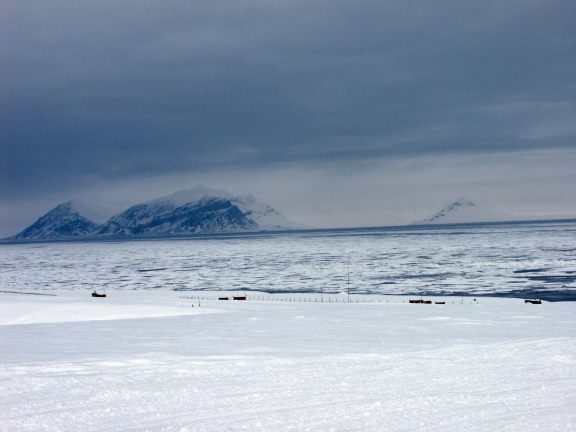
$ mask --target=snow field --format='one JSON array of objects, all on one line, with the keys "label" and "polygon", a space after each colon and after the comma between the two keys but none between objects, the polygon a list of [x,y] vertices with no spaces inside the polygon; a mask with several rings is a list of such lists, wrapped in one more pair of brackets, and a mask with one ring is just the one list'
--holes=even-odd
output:
[{"label": "snow field", "polygon": [[[142,358],[125,358],[108,361],[60,364],[56,367],[39,366],[14,368],[10,371],[15,377],[7,390],[12,395],[28,388],[27,402],[3,413],[6,430],[106,430],[110,431],[171,430],[283,430],[290,431],[313,430],[519,430],[569,431],[576,419],[571,410],[576,401],[573,390],[574,380],[558,381],[559,377],[572,374],[574,365],[561,362],[570,354],[552,342],[534,347],[521,343],[500,347],[463,347],[427,352],[389,355],[364,354],[285,359],[243,357],[198,359],[153,355]],[[525,362],[526,351],[541,358]],[[560,360],[546,357],[551,349]]]},{"label": "snow field", "polygon": [[[95,306],[85,293],[66,293],[41,299],[18,296],[22,314],[48,307],[65,322],[54,322],[46,311],[34,324],[0,326],[0,405],[0,431],[347,431],[352,430],[375,431],[568,431],[575,427],[576,386],[575,303],[547,303],[532,306],[515,299],[481,299],[480,304],[413,305],[405,303],[353,303],[207,302],[199,308],[174,292],[145,292],[109,293],[110,307],[126,308],[128,318],[133,305],[139,308],[141,318],[116,320],[100,302],[91,313],[102,320],[78,321],[72,310],[79,304]],[[189,315],[152,317],[144,312],[156,309],[185,309]],[[2,316],[14,300],[8,295],[0,297]]]},{"label": "snow field", "polygon": [[75,321],[114,320],[161,317],[195,314],[210,313],[215,312],[208,309],[191,309],[187,307],[154,306],[148,305],[108,305],[105,300],[95,300],[92,304],[82,303],[71,303],[57,304],[46,303],[32,305],[31,302],[13,301],[0,303],[0,325],[28,324],[41,323],[55,323]]}]

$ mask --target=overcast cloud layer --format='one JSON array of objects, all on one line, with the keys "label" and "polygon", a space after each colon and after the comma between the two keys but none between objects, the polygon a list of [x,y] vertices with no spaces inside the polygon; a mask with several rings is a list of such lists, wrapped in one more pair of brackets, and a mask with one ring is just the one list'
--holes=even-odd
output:
[{"label": "overcast cloud layer", "polygon": [[28,223],[61,198],[87,195],[127,202],[199,184],[252,191],[312,225],[324,217],[312,207],[337,208],[346,197],[353,197],[370,216],[355,220],[352,213],[333,218],[331,225],[388,222],[379,212],[387,207],[410,205],[406,196],[412,194],[415,201],[436,191],[439,200],[469,192],[506,201],[517,196],[516,210],[535,215],[567,215],[576,209],[576,195],[569,186],[576,184],[576,2],[572,1],[313,1],[131,1],[2,0],[0,30],[0,215],[3,235]]}]

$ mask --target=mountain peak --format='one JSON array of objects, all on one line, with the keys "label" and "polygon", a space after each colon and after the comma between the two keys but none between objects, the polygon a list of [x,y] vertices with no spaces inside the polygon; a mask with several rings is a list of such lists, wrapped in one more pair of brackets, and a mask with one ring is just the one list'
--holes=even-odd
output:
[{"label": "mountain peak", "polygon": [[214,189],[206,187],[202,185],[199,185],[191,188],[180,190],[171,194],[167,195],[149,201],[145,204],[169,204],[178,207],[186,204],[198,202],[203,198],[210,197],[228,198],[232,196],[229,192],[223,189]]},{"label": "mountain peak", "polygon": [[466,198],[460,197],[452,202],[449,206],[451,205],[456,206],[471,206],[469,207],[476,206],[476,204],[475,203]]},{"label": "mountain peak", "polygon": [[88,218],[81,214],[81,205],[73,200],[60,204],[35,221],[32,225],[9,239],[14,240],[30,240],[61,239],[72,238],[80,236],[84,236],[93,232],[99,226]]},{"label": "mountain peak", "polygon": [[416,222],[414,224],[445,224],[464,223],[483,222],[507,220],[508,216],[494,209],[479,205],[466,198],[461,197],[455,200],[430,217]]}]

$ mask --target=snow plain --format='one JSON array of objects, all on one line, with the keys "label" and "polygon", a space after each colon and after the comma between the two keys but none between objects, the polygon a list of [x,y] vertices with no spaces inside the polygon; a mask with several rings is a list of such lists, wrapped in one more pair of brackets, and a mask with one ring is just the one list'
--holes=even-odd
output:
[{"label": "snow plain", "polygon": [[576,428],[576,302],[560,302],[531,305],[517,299],[436,297],[447,304],[413,305],[404,296],[352,296],[353,304],[343,295],[324,295],[322,304],[316,294],[291,295],[291,299],[310,300],[306,302],[280,302],[280,294],[251,293],[248,302],[200,300],[189,296],[222,296],[226,293],[181,293],[164,290],[112,291],[106,299],[91,299],[87,290],[52,290],[53,296],[0,293],[0,406],[0,431],[343,431],[567,431]]}]

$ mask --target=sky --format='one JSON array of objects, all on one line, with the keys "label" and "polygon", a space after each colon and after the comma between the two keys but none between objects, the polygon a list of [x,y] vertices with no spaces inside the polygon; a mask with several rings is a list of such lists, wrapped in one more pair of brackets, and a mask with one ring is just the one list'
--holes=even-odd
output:
[{"label": "sky", "polygon": [[427,1],[315,0],[265,1],[131,0],[0,0],[0,236],[15,234],[52,207],[70,199],[80,199],[114,212],[135,203],[200,184],[237,193],[252,193],[295,220],[311,226],[356,226],[406,223],[431,215],[457,197],[464,197],[521,218],[574,217],[576,213],[576,3],[572,0]]}]

